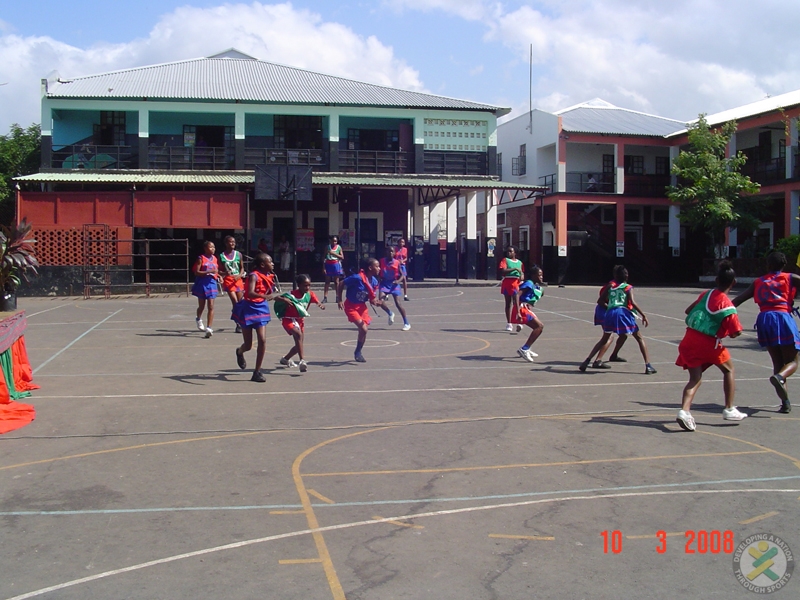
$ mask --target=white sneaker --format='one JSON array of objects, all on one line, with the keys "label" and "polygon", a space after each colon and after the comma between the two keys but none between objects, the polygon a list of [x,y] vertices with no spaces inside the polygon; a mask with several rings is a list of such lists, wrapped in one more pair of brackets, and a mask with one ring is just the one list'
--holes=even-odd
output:
[{"label": "white sneaker", "polygon": [[676,421],[684,430],[689,431],[695,431],[697,426],[693,417],[688,411],[680,410],[677,416]]},{"label": "white sneaker", "polygon": [[513,331],[513,327],[511,323],[508,323],[505,330],[509,332],[511,332]]},{"label": "white sneaker", "polygon": [[297,363],[292,360],[288,360],[284,357],[282,357],[279,361],[281,365],[291,368],[298,367]]},{"label": "white sneaker", "polygon": [[205,330],[206,332],[204,337],[207,339],[212,337],[213,333],[213,329],[209,327],[208,326]]},{"label": "white sneaker", "polygon": [[411,327],[410,323],[404,323],[403,328],[402,326],[402,331],[407,331],[411,329]]},{"label": "white sneaker", "polygon": [[201,318],[196,318],[196,323],[197,329],[201,331],[205,331],[207,329],[206,328]]},{"label": "white sneaker", "polygon": [[515,325],[516,331],[517,333],[521,332],[523,328],[523,325],[521,324],[517,324]]},{"label": "white sneaker", "polygon": [[388,325],[390,325],[390,326],[394,323],[395,317],[394,313],[392,312],[390,312],[388,316]]},{"label": "white sneaker", "polygon": [[308,367],[308,366],[305,360],[301,360],[299,363],[299,371],[302,372],[306,372]]},{"label": "white sneaker", "polygon": [[748,417],[748,415],[738,410],[737,407],[732,407],[729,409],[727,408],[723,409],[723,419],[725,420],[740,421]]},{"label": "white sneaker", "polygon": [[520,347],[517,351],[518,355],[524,359],[529,362],[534,362],[534,358],[531,353],[530,350],[526,350]]},{"label": "white sneaker", "polygon": [[539,356],[538,354],[530,349],[529,348],[528,353],[534,358]]}]

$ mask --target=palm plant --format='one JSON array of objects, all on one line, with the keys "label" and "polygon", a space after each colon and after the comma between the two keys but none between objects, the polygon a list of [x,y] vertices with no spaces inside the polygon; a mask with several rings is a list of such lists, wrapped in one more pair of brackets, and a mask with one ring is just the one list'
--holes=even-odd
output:
[{"label": "palm plant", "polygon": [[0,290],[4,296],[15,292],[21,283],[22,279],[27,279],[27,274],[29,270],[36,274],[39,264],[35,254],[34,245],[37,241],[31,237],[32,226],[24,218],[19,224],[10,226],[0,225]]}]

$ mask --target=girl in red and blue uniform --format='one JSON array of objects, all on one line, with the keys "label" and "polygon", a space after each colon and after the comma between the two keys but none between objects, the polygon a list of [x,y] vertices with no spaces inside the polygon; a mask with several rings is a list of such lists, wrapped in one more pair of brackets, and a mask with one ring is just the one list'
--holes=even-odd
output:
[{"label": "girl in red and blue uniform", "polygon": [[400,261],[396,259],[395,249],[391,246],[387,246],[385,250],[387,257],[380,259],[380,294],[381,306],[388,315],[388,324],[391,326],[394,322],[395,315],[383,301],[386,297],[391,296],[394,298],[395,306],[400,313],[404,323],[402,330],[407,331],[412,328],[408,320],[406,311],[399,302],[399,297],[401,293],[401,285],[402,277]]},{"label": "girl in red and blue uniform", "polygon": [[766,257],[769,273],[757,279],[743,292],[733,300],[734,307],[753,297],[760,309],[756,324],[759,346],[766,347],[773,364],[773,374],[769,379],[782,403],[779,412],[786,413],[792,411],[785,380],[797,371],[797,353],[800,348],[800,333],[792,315],[792,307],[797,290],[800,286],[800,276],[783,272],[788,260],[782,252],[775,252]]},{"label": "girl in red and blue uniform", "polygon": [[241,327],[243,338],[243,344],[236,349],[236,358],[238,366],[242,369],[247,369],[244,354],[252,348],[253,331],[255,330],[258,341],[255,367],[251,380],[264,383],[265,379],[261,371],[265,350],[265,326],[271,319],[269,308],[269,302],[273,297],[275,286],[274,264],[271,257],[264,253],[257,253],[253,260],[254,270],[247,275],[247,282],[243,299],[235,305],[232,312],[231,319]]},{"label": "girl in red and blue uniform", "polygon": [[405,239],[401,237],[398,241],[398,245],[395,251],[395,258],[400,262],[400,272],[402,276],[402,282],[404,301],[409,301],[407,293],[407,272],[408,250]]},{"label": "girl in red and blue uniform", "polygon": [[520,307],[519,312],[512,312],[512,320],[517,323],[526,324],[531,330],[526,343],[517,350],[518,355],[529,362],[534,362],[534,358],[539,356],[536,352],[532,351],[531,347],[543,332],[543,324],[533,311],[533,306],[542,296],[543,271],[538,265],[531,266],[531,279],[520,284]]},{"label": "girl in red and blue uniform", "polygon": [[[602,358],[610,346],[612,341],[610,337],[605,345],[599,351],[591,367],[595,369],[611,369],[610,365],[602,361]],[[617,337],[617,341],[608,362],[627,362],[627,360],[617,355],[627,339],[627,336]],[[606,307],[598,302],[595,307],[594,318],[594,325],[603,327],[605,321]],[[613,280],[600,289],[598,299],[603,296],[614,283]]]},{"label": "girl in red and blue uniform", "polygon": [[[358,337],[354,357],[357,362],[367,362],[362,353],[371,319],[369,315],[367,303],[380,305],[376,291],[378,284],[376,277],[380,272],[379,262],[373,258],[363,260],[360,272],[351,275],[339,282],[336,297],[338,308],[344,311],[349,321],[355,324],[358,329]],[[347,295],[342,302],[343,293]]]},{"label": "girl in red and blue uniform", "polygon": [[597,303],[605,308],[605,316],[603,326],[603,335],[593,348],[588,357],[579,365],[579,370],[583,372],[587,369],[592,358],[609,342],[612,335],[616,334],[621,338],[632,335],[637,342],[645,362],[645,374],[654,374],[657,370],[649,363],[649,356],[646,344],[636,323],[636,312],[640,315],[645,328],[649,323],[647,317],[635,301],[633,297],[633,286],[627,283],[628,277],[628,271],[623,265],[617,265],[614,270],[614,279],[600,296]]},{"label": "girl in red and blue uniform", "polygon": [[[213,242],[205,241],[203,245],[203,254],[198,257],[193,267],[196,278],[192,288],[192,294],[198,298],[198,306],[196,314],[196,326],[201,331],[205,331],[205,338],[210,338],[213,334],[214,300],[218,294],[218,277],[219,267],[215,253],[215,246]],[[208,309],[207,314],[207,325],[203,324],[202,315],[207,305]]]}]

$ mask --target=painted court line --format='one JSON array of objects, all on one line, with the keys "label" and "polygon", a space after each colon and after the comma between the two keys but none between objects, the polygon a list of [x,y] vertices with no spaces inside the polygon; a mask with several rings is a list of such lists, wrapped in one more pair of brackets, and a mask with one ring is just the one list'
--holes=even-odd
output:
[{"label": "painted court line", "polygon": [[505,539],[524,540],[543,541],[554,541],[556,537],[550,536],[535,536],[517,535],[495,534],[489,534],[488,537],[490,538]]},{"label": "painted court line", "polygon": [[41,369],[91,332],[122,311],[124,309],[119,309],[86,331],[53,355],[33,370],[33,374],[35,374]]},{"label": "painted court line", "polygon": [[777,511],[773,511],[746,520],[740,521],[739,524],[745,525],[760,521],[777,515],[780,513]]},{"label": "painted court line", "polygon": [[755,489],[749,490],[727,489],[725,490],[701,490],[695,491],[681,490],[612,494],[604,494],[593,496],[570,496],[481,506],[477,506],[415,514],[397,516],[379,520],[367,520],[301,530],[232,543],[171,556],[104,572],[58,584],[12,597],[7,600],[25,600],[68,588],[119,575],[186,559],[278,540],[360,527],[394,521],[401,521],[490,510],[506,509],[543,504],[574,501],[652,497],[674,495],[699,494],[707,495],[714,494],[733,494],[800,493],[800,489]]}]

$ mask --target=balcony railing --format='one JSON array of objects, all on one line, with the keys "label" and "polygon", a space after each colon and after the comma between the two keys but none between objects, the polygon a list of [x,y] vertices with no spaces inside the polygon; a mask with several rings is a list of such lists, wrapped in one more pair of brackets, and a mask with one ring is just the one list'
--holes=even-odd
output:
[{"label": "balcony railing", "polygon": [[250,170],[259,165],[277,164],[284,165],[290,164],[295,165],[306,165],[314,167],[324,167],[326,163],[323,151],[319,149],[294,149],[260,148],[246,147],[244,151],[244,168]]},{"label": "balcony railing", "polygon": [[572,193],[614,193],[616,188],[616,179],[614,174],[607,173],[587,172],[568,172],[566,175],[566,191]]},{"label": "balcony railing", "polygon": [[167,146],[163,147],[151,146],[148,150],[148,167],[152,169],[167,170],[230,170],[234,168],[234,152],[232,148],[218,147],[186,147],[182,146],[176,147]]},{"label": "balcony railing", "polygon": [[487,153],[472,152],[450,152],[432,151],[426,150],[424,153],[424,173],[430,174],[475,175],[488,175],[488,157]]},{"label": "balcony railing", "polygon": [[555,174],[551,174],[539,177],[542,185],[548,188],[546,194],[554,194],[557,190],[557,174],[553,173]]},{"label": "balcony railing", "polygon": [[625,175],[624,195],[629,195],[647,197],[666,197],[666,188],[670,183],[671,179],[669,175]]},{"label": "balcony railing", "polygon": [[750,160],[741,167],[741,173],[750,177],[751,180],[760,183],[766,183],[782,181],[786,180],[786,162],[785,158],[776,158],[765,160]]},{"label": "balcony railing", "polygon": [[402,151],[391,151],[339,150],[339,170],[343,172],[370,173],[403,174],[413,172],[413,153]]},{"label": "balcony railing", "polygon": [[53,149],[52,156],[52,164],[54,168],[73,169],[119,169],[136,168],[138,164],[138,156],[134,155],[131,146],[96,145],[82,144],[68,145]]}]

